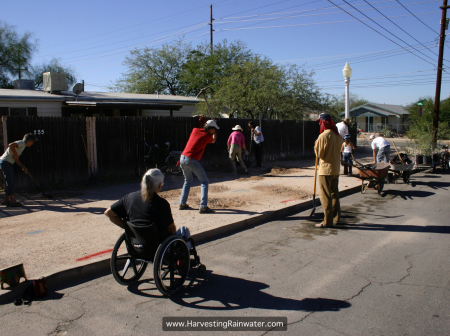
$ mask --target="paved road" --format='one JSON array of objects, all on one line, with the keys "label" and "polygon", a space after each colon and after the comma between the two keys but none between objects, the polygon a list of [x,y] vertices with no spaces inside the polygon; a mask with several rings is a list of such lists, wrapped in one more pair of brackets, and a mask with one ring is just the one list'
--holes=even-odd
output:
[{"label": "paved road", "polygon": [[[141,335],[166,334],[162,330],[162,317],[169,316],[287,316],[289,325],[284,335],[448,335],[450,330],[450,273],[448,233],[450,175],[417,174],[412,177],[413,185],[386,185],[384,194],[380,196],[369,190],[365,195],[355,194],[342,199],[344,226],[331,229],[316,229],[313,225],[321,220],[319,207],[313,222],[308,220],[309,211],[212,241],[199,247],[199,253],[208,269],[207,280],[193,279],[184,291],[172,298],[161,298],[152,281],[149,270],[141,282],[128,287],[119,286],[110,275],[104,275],[83,283],[68,285],[53,292],[44,301],[35,301],[30,307],[7,304],[0,306],[0,335]],[[248,332],[239,334],[263,334],[263,332]]]}]

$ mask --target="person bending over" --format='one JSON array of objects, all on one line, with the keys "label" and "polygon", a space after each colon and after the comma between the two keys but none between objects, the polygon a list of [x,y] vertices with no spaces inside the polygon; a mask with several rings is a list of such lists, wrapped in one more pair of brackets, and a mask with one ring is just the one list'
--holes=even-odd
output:
[{"label": "person bending over", "polygon": [[205,150],[207,143],[216,143],[216,130],[219,128],[214,120],[209,120],[204,124],[203,128],[194,128],[191,133],[190,137],[184,150],[181,156],[180,163],[185,179],[180,199],[180,204],[179,209],[183,210],[191,208],[186,203],[188,198],[191,185],[193,178],[193,174],[195,174],[199,180],[201,185],[201,200],[199,212],[203,214],[208,213],[213,213],[214,211],[207,207],[208,199],[208,188],[209,182],[205,170],[199,162]]},{"label": "person bending over", "polygon": [[23,140],[16,141],[9,144],[8,148],[0,158],[0,169],[2,172],[6,183],[6,187],[4,199],[1,205],[5,205],[15,207],[22,207],[23,205],[15,199],[14,195],[15,181],[15,176],[13,168],[14,163],[18,164],[26,174],[28,172],[27,168],[20,162],[19,158],[25,149],[27,147],[31,147],[38,139],[33,133],[29,133],[24,136]]}]

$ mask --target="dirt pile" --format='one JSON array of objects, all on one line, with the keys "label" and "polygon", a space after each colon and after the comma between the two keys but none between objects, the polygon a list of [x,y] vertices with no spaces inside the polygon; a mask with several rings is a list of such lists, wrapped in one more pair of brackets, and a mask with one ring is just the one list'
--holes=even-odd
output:
[{"label": "dirt pile", "polygon": [[232,198],[209,198],[208,202],[208,206],[212,208],[237,208],[247,206],[251,204],[251,202],[250,201],[243,197],[234,197]]},{"label": "dirt pile", "polygon": [[308,192],[304,190],[300,189],[294,189],[289,187],[272,185],[261,185],[263,186],[259,186],[252,188],[254,189],[264,193],[267,194],[273,195],[278,197],[278,196],[282,195],[283,197],[287,199],[298,200],[307,198],[310,196]]},{"label": "dirt pile", "polygon": [[303,169],[297,168],[291,168],[281,167],[275,166],[275,167],[267,169],[267,174],[270,175],[283,175],[290,174],[298,172],[299,172]]}]

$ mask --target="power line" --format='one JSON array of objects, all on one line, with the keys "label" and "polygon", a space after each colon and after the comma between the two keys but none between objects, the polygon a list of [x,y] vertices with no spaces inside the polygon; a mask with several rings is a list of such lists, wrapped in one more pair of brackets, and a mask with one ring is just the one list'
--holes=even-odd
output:
[{"label": "power line", "polygon": [[[236,17],[229,17],[219,18],[222,19],[230,19],[245,18],[258,17],[272,15],[290,14],[297,13],[301,13],[313,11],[329,9],[334,8],[334,6],[328,6],[330,7],[325,7],[313,9],[304,10],[300,11],[282,12],[277,12],[262,14],[253,15]],[[439,2],[439,0],[433,0],[429,1],[415,3],[407,4],[405,5],[408,6],[423,4],[435,2]],[[372,4],[376,4],[390,2],[394,2],[398,0],[386,0],[384,1],[373,2]],[[365,4],[360,3],[362,4],[355,4],[355,6],[364,6]],[[398,6],[388,6],[391,7],[400,7]],[[342,6],[345,7],[350,7],[348,6]]]},{"label": "power line", "polygon": [[382,15],[397,27],[413,39],[420,44],[430,51],[434,53],[437,57],[439,55],[433,51],[427,47],[426,47],[419,41],[414,37],[407,32],[402,28],[383,14],[383,13],[376,8],[366,0],[364,0],[365,2],[379,13]]},{"label": "power line", "polygon": [[400,2],[399,0],[396,0],[400,5],[415,17],[417,17],[415,18],[421,22],[421,23],[427,27],[432,31],[438,35],[440,34],[432,28],[430,27],[421,20],[413,13],[401,3]]},{"label": "power line", "polygon": [[[241,27],[235,28],[226,28],[218,30],[219,31],[245,30],[257,29],[278,28],[286,27],[301,26],[317,25],[326,24],[340,23],[353,22],[359,21],[365,24],[365,23],[361,21],[369,21],[384,19],[383,16],[379,18],[374,18],[362,19],[354,18],[357,20],[328,21],[330,22],[305,23],[297,24],[284,25],[270,26],[256,27],[252,27],[248,28],[248,26]],[[402,15],[398,16],[393,16],[389,18],[409,17],[412,15]],[[427,13],[421,13],[416,15],[425,15],[434,14],[440,12],[431,12]],[[267,21],[271,20],[282,19],[280,18],[275,18],[269,19]],[[395,42],[391,40],[394,43],[398,45],[403,48],[405,48]],[[383,36],[387,38],[387,37],[375,30],[377,32]],[[401,41],[408,45],[410,45],[403,41]],[[373,28],[367,25],[370,28],[374,30]],[[428,57],[428,55],[424,55]],[[225,23],[220,23],[223,24]]]},{"label": "power line", "polygon": [[[349,13],[344,9],[334,3],[330,0],[327,0],[337,7],[362,23],[379,34],[395,44],[406,50],[415,56],[430,64],[434,65],[434,64],[426,60],[414,53],[408,50],[401,45],[389,38],[372,27],[368,25],[364,22],[357,18],[353,15]],[[351,6],[346,0],[342,0],[345,2]],[[366,15],[362,13],[364,16]],[[379,24],[375,22],[377,25]],[[403,42],[406,44],[408,43]]]}]

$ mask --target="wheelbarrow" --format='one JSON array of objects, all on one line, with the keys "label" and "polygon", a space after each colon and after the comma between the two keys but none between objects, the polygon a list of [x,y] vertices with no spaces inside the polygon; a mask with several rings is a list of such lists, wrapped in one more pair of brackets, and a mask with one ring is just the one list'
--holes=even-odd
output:
[{"label": "wheelbarrow", "polygon": [[[360,173],[360,177],[362,181],[361,193],[365,193],[367,189],[374,189],[378,191],[379,195],[383,189],[390,165],[384,162],[380,162],[382,163],[378,163],[370,165],[366,165],[362,167],[357,166]],[[369,181],[366,185],[365,181]]]},{"label": "wheelbarrow", "polygon": [[[390,164],[383,162],[380,163],[372,164],[361,165],[363,164],[355,165],[351,165],[358,169],[360,174],[359,178],[360,178],[362,182],[361,187],[361,193],[365,193],[367,189],[373,189],[378,191],[379,195],[383,189],[385,182],[390,166]],[[341,161],[342,163],[351,166],[347,162]],[[353,176],[357,178],[359,176]]]},{"label": "wheelbarrow", "polygon": [[390,166],[389,171],[393,173],[392,175],[393,182],[396,183],[399,178],[403,179],[404,183],[409,183],[410,179],[411,171],[412,171],[414,167],[414,163],[408,164],[392,164],[391,162]]}]

